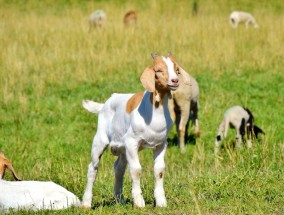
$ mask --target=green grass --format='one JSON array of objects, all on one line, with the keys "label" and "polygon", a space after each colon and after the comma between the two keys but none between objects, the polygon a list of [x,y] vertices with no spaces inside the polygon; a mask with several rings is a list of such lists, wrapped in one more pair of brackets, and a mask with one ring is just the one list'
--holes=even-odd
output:
[{"label": "green grass", "polygon": [[[154,208],[153,190],[154,184],[152,150],[140,151],[140,159],[143,169],[143,173],[141,186],[146,203],[146,207],[142,209],[132,208],[131,183],[128,170],[125,177],[124,193],[127,200],[126,205],[116,204],[112,196],[114,175],[112,169],[115,157],[108,151],[103,155],[94,189],[93,210],[88,212],[76,208],[55,212],[59,214],[204,214],[284,214],[284,176],[283,171],[284,159],[283,120],[284,112],[284,36],[284,6],[282,1],[229,1],[221,0],[214,3],[208,0],[199,1],[199,14],[195,17],[191,16],[192,1],[175,1],[82,1],[1,1],[0,3],[0,48],[0,148],[11,161],[19,176],[25,180],[51,180],[65,187],[74,193],[81,199],[85,188],[87,168],[90,158],[91,143],[97,127],[97,116],[87,113],[81,106],[81,100],[87,98],[103,102],[114,92],[137,92],[143,89],[138,77],[151,62],[150,53],[155,52],[164,55],[170,50],[181,65],[198,80],[201,92],[200,109],[201,138],[197,139],[196,144],[189,140],[186,153],[181,155],[176,145],[175,128],[170,133],[166,161],[165,189],[168,205],[167,209]],[[236,104],[249,107],[255,115],[257,125],[265,130],[266,136],[249,151],[245,146],[241,152],[233,149],[234,132],[230,131],[221,151],[221,159],[216,162],[213,151],[215,135],[224,112],[227,108]],[[251,11],[260,25],[260,29],[245,29],[241,26],[235,31],[228,24],[229,13],[236,8]],[[89,34],[87,19],[92,10],[104,8],[108,15],[108,21],[104,29],[97,30]],[[130,9],[136,9],[138,13],[138,27],[125,29],[122,23],[123,14]],[[6,180],[12,180],[11,173],[6,173]],[[21,211],[13,214],[31,214],[31,212]],[[47,211],[39,211],[40,214],[51,213]]]}]

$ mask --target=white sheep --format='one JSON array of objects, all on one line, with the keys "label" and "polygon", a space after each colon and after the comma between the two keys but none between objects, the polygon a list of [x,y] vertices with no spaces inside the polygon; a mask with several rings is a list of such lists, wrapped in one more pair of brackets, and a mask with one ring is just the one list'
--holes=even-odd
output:
[{"label": "white sheep", "polygon": [[258,28],[259,27],[255,20],[255,19],[250,13],[239,11],[233,11],[230,15],[229,21],[232,26],[232,27],[236,29],[238,27],[239,23],[244,23],[247,29],[250,23],[254,28]]},{"label": "white sheep", "polygon": [[247,139],[246,141],[248,148],[252,148],[251,140],[255,138],[258,138],[258,134],[260,133],[265,134],[264,131],[254,124],[254,118],[250,110],[246,108],[244,108],[240,106],[233,106],[226,111],[223,118],[222,122],[219,127],[218,133],[216,137],[215,144],[215,153],[216,155],[219,151],[220,146],[222,138],[227,136],[227,134],[229,127],[237,129],[236,130],[236,147],[240,149],[244,135],[247,134]]},{"label": "white sheep", "polygon": [[90,101],[83,101],[83,107],[89,111],[94,113],[98,113],[98,121],[97,132],[93,140],[92,151],[92,161],[89,165],[87,177],[87,183],[85,192],[83,196],[82,206],[86,208],[90,208],[92,199],[92,187],[97,175],[98,167],[100,159],[107,146],[110,145],[111,152],[118,157],[114,165],[115,178],[114,189],[114,195],[119,201],[123,201],[123,180],[126,167],[128,163],[132,182],[132,196],[134,206],[141,207],[145,206],[140,185],[140,180],[142,173],[142,169],[139,160],[138,151],[144,148],[151,148],[154,152],[154,167],[155,185],[154,194],[155,202],[157,207],[166,207],[167,203],[163,186],[165,167],[164,158],[167,146],[167,135],[173,123],[171,119],[168,107],[168,99],[172,90],[176,90],[180,84],[177,74],[182,74],[185,83],[189,84],[189,76],[176,62],[170,53],[167,57],[152,55],[154,62],[152,65],[145,69],[140,79],[146,91],[135,94],[114,94],[103,104]]},{"label": "white sheep", "polygon": [[94,28],[98,27],[102,27],[105,23],[107,18],[107,16],[105,12],[106,11],[100,10],[96,10],[95,12],[91,13],[91,15],[89,17],[89,32],[91,32]]},{"label": "white sheep", "polygon": [[[184,152],[185,150],[185,138],[187,135],[189,124],[191,120],[195,127],[194,129],[195,137],[199,137],[200,135],[198,118],[199,100],[199,87],[196,79],[189,75],[190,77],[190,83],[188,86],[181,81],[179,88],[175,91],[172,92],[172,99],[169,100],[169,107],[171,115],[172,120],[176,122],[176,129],[178,136],[178,141],[181,151]],[[179,75],[179,79],[182,80],[182,76]]]},{"label": "white sheep", "polygon": [[61,186],[53,182],[31,181],[7,181],[3,180],[6,167],[11,170],[15,179],[19,180],[9,160],[5,158],[1,152],[0,154],[0,212],[7,212],[11,209],[18,210],[22,209],[29,210],[40,210],[44,209],[55,210],[67,208],[73,206],[79,206],[80,202],[78,198],[72,193],[67,190]]}]

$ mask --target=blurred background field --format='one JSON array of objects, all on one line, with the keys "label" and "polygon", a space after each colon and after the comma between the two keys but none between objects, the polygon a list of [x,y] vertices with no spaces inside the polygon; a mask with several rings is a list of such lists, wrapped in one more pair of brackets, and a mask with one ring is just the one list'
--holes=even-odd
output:
[{"label": "blurred background field", "polygon": [[[216,1],[198,0],[198,15],[192,15],[193,1],[184,0],[138,1],[117,0],[99,1],[60,0],[56,1],[8,1],[0,0],[0,149],[11,160],[18,175],[25,180],[51,180],[74,192],[81,200],[85,187],[87,166],[90,161],[90,152],[92,140],[97,124],[97,117],[84,111],[80,102],[86,98],[103,102],[113,93],[137,92],[143,90],[139,80],[140,75],[146,67],[152,63],[150,53],[165,55],[171,50],[180,65],[198,80],[201,93],[199,114],[201,129],[201,137],[195,141],[189,140],[186,146],[187,152],[181,155],[176,144],[176,138],[174,129],[170,132],[166,163],[165,189],[168,202],[168,209],[153,208],[153,188],[154,184],[152,150],[140,151],[140,159],[143,167],[142,188],[146,204],[146,209],[131,208],[131,183],[128,172],[126,174],[124,192],[128,203],[123,206],[116,204],[112,197],[113,179],[112,165],[115,158],[108,152],[104,154],[94,189],[93,209],[90,213],[77,209],[63,210],[60,214],[81,213],[107,214],[112,213],[125,214],[284,214],[284,193],[284,142],[283,138],[284,122],[284,4],[282,0],[268,1],[236,1],[222,0]],[[234,131],[230,131],[221,153],[222,160],[216,163],[213,152],[215,135],[224,112],[227,108],[237,104],[250,108],[256,119],[256,123],[267,132],[261,143],[254,143],[252,151],[245,148],[239,152],[233,149]],[[241,24],[237,30],[232,29],[228,22],[229,14],[234,10],[251,11],[260,27],[259,29],[246,29]],[[107,14],[107,21],[104,27],[88,34],[88,15],[96,9],[103,9]],[[138,22],[136,27],[125,27],[122,22],[125,12],[135,9],[138,14]],[[12,180],[12,175],[7,173],[6,180]]]}]

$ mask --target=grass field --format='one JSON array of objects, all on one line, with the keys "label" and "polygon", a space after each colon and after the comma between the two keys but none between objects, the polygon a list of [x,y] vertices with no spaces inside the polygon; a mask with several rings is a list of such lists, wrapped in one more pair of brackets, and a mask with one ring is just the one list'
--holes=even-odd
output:
[{"label": "grass field", "polygon": [[[201,136],[196,142],[188,141],[185,154],[180,154],[176,141],[175,128],[169,134],[169,145],[166,155],[165,191],[168,202],[168,208],[154,208],[153,188],[154,184],[152,150],[140,151],[140,160],[143,168],[142,189],[147,206],[142,209],[133,208],[131,197],[131,181],[127,170],[125,178],[124,194],[127,200],[126,205],[116,204],[112,196],[114,175],[112,169],[115,158],[108,150],[102,158],[96,183],[94,187],[93,210],[87,212],[76,208],[55,212],[59,214],[238,214],[284,214],[284,117],[284,4],[282,0],[266,1],[237,1],[221,0],[217,1],[199,0],[199,11],[198,16],[192,16],[192,1],[181,0],[141,1],[81,1],[77,0],[41,1],[8,1],[0,0],[0,148],[11,161],[19,176],[24,180],[32,180],[53,181],[67,188],[81,199],[85,188],[87,168],[90,161],[90,152],[92,139],[97,127],[97,117],[88,113],[81,107],[81,101],[86,98],[103,102],[114,92],[140,92],[143,88],[139,80],[140,75],[146,67],[152,63],[150,54],[154,52],[165,56],[171,50],[180,65],[196,78],[200,87],[200,114]],[[236,104],[250,108],[254,114],[257,123],[266,133],[261,142],[255,142],[251,151],[244,147],[242,151],[233,150],[234,131],[230,131],[220,155],[221,159],[216,161],[214,155],[214,140],[224,112],[227,108]],[[229,26],[228,17],[231,11],[236,9],[251,11],[260,25],[259,29],[246,29],[242,25],[235,31]],[[94,10],[103,8],[109,16],[105,27],[88,33],[88,15]],[[136,9],[138,13],[138,24],[136,28],[124,28],[122,21],[123,14],[129,9]],[[11,211],[11,214],[31,214],[30,210],[17,213]],[[12,180],[12,175],[7,172],[5,180]],[[52,213],[47,211],[39,211],[40,214]]]}]

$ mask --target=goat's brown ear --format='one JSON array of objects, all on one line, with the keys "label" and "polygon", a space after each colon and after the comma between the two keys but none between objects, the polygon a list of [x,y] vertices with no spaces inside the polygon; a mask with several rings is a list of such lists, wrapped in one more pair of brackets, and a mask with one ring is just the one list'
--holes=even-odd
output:
[{"label": "goat's brown ear", "polygon": [[154,53],[151,54],[151,55],[154,60],[156,57],[158,57],[158,55]]},{"label": "goat's brown ear", "polygon": [[16,181],[21,181],[21,179],[17,176],[13,167],[9,161],[7,159],[6,162],[6,167],[12,172],[13,176]]},{"label": "goat's brown ear", "polygon": [[190,83],[190,77],[188,73],[179,66],[179,71],[183,78],[184,84],[189,85]]},{"label": "goat's brown ear", "polygon": [[153,69],[149,67],[145,69],[140,78],[140,80],[145,89],[150,92],[155,92],[155,73]]}]

